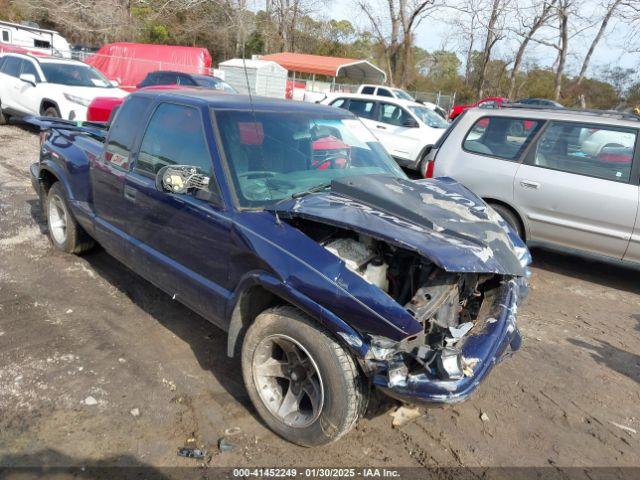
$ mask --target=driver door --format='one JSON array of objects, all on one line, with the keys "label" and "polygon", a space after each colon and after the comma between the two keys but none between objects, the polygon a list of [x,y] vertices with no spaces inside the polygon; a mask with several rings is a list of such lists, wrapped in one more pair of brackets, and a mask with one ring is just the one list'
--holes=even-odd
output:
[{"label": "driver door", "polygon": [[[203,115],[209,114],[193,106],[170,103],[160,103],[152,114],[134,160],[134,168],[126,175],[123,196],[129,206],[127,232],[131,237],[130,257],[135,270],[178,300],[220,326],[224,325],[224,308],[231,293],[228,275],[231,223],[222,207],[221,197],[213,173],[210,150],[203,127]],[[165,165],[185,165],[196,166],[200,172],[211,178],[209,189],[186,194],[176,194],[160,191],[156,187],[156,173]]]}]

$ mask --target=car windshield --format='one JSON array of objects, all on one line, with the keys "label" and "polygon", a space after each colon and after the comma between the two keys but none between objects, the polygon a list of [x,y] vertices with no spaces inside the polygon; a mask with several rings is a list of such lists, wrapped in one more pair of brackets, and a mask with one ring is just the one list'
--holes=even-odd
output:
[{"label": "car windshield", "polygon": [[47,82],[55,84],[59,84],[71,86],[84,87],[112,88],[112,85],[108,79],[99,72],[93,68],[88,66],[73,64],[41,62],[41,67]]},{"label": "car windshield", "polygon": [[434,111],[422,106],[411,106],[410,109],[420,120],[428,126],[434,128],[446,128],[449,126],[448,122],[435,112]]},{"label": "car windshield", "polygon": [[399,89],[393,89],[393,90],[395,94],[396,98],[412,101],[414,101],[414,98],[412,97],[403,90]]},{"label": "car windshield", "polygon": [[319,112],[278,112],[225,110],[216,112],[216,118],[228,167],[240,206],[246,208],[261,208],[315,188],[320,190],[334,179],[356,175],[371,174],[382,174],[406,178],[404,173],[385,151],[365,126],[358,119]]}]

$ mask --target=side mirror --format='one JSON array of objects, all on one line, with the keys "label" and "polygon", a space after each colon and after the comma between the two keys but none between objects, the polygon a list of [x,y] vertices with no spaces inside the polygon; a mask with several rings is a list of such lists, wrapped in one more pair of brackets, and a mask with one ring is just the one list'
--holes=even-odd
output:
[{"label": "side mirror", "polygon": [[211,178],[198,172],[198,168],[194,166],[184,165],[168,165],[160,169],[156,176],[156,187],[159,191],[168,192],[176,194],[185,194],[195,190],[207,190]]},{"label": "side mirror", "polygon": [[113,87],[117,87],[119,86],[119,82],[116,80],[111,80],[110,83]]},{"label": "side mirror", "polygon": [[28,83],[35,87],[37,82],[36,83],[36,79],[35,75],[23,73],[19,77],[20,80],[26,83]]}]

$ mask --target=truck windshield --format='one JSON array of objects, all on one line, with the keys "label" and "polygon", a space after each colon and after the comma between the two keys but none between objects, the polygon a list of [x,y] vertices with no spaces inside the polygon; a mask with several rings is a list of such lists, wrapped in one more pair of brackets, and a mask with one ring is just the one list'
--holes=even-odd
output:
[{"label": "truck windshield", "polygon": [[216,112],[216,118],[228,167],[240,206],[246,208],[261,208],[273,203],[328,184],[334,179],[355,175],[372,174],[383,174],[406,178],[404,173],[385,151],[360,120],[319,113],[247,111],[226,110]]},{"label": "truck windshield", "polygon": [[96,70],[91,67],[82,65],[59,63],[55,63],[41,62],[41,67],[47,82],[55,84],[82,87],[88,87],[111,88],[112,86],[109,80]]}]

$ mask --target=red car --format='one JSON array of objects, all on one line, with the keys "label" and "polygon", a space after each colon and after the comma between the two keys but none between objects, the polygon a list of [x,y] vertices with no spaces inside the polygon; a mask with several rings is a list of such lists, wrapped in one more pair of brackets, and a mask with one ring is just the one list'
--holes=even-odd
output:
[{"label": "red car", "polygon": [[510,102],[507,98],[501,97],[486,97],[473,104],[469,105],[460,105],[454,106],[451,110],[449,114],[449,119],[452,120],[458,116],[464,111],[468,109],[475,108],[484,108],[488,109],[501,108],[503,104]]}]

